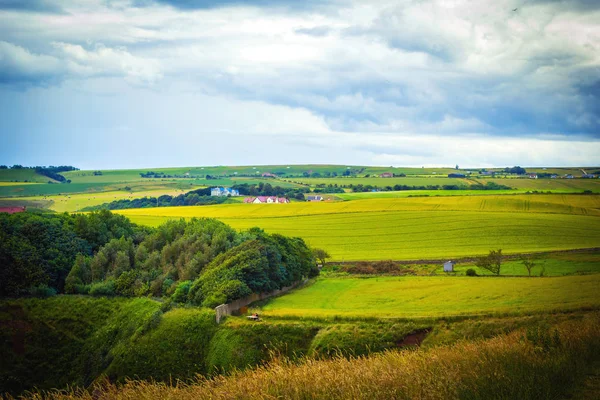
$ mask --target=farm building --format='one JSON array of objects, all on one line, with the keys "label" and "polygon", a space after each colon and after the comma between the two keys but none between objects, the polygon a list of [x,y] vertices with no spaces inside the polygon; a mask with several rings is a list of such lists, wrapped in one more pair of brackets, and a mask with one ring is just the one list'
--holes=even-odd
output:
[{"label": "farm building", "polygon": [[269,172],[266,172],[262,174],[262,177],[270,177],[275,178],[278,176]]},{"label": "farm building", "polygon": [[532,179],[538,179],[538,175],[534,173],[530,174],[529,173],[529,178]]},{"label": "farm building", "polygon": [[257,197],[247,197],[244,199],[244,203],[261,204],[273,204],[277,203],[278,204],[289,203],[289,200],[285,198],[281,197],[271,196],[259,196]]},{"label": "farm building", "polygon": [[11,214],[18,213],[26,211],[26,207],[24,206],[17,206],[15,207],[0,207],[0,213],[6,213]]},{"label": "farm building", "polygon": [[382,178],[392,178],[394,176],[393,173],[390,172],[386,172],[379,175]]},{"label": "farm building", "polygon": [[214,187],[216,188],[211,188],[211,196],[215,196],[219,197],[224,196],[240,196],[239,191],[234,189],[228,188],[218,187]]},{"label": "farm building", "polygon": [[452,261],[448,261],[444,263],[443,268],[444,272],[454,272],[454,267],[455,263]]},{"label": "farm building", "polygon": [[323,196],[307,196],[306,200],[309,201],[313,202],[316,201],[322,201],[324,200]]}]

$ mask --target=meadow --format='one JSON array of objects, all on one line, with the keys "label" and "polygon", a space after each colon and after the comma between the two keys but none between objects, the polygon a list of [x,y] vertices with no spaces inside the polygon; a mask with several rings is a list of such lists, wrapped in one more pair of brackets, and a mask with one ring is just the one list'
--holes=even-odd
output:
[{"label": "meadow", "polygon": [[273,299],[261,308],[261,313],[267,317],[326,318],[330,317],[423,318],[505,313],[510,314],[541,312],[551,312],[600,307],[600,297],[597,292],[600,285],[600,275],[542,278],[496,277],[461,277],[443,276],[421,277],[391,277],[355,278],[349,277],[329,278],[318,278],[315,283],[290,294]]},{"label": "meadow", "polygon": [[235,204],[214,206],[124,210],[119,212],[137,223],[155,226],[171,218],[207,217],[216,218],[240,230],[257,226],[271,233],[302,237],[309,245],[326,249],[335,261],[392,259],[403,260],[481,255],[493,248],[502,248],[505,253],[540,252],[544,251],[596,247],[600,236],[600,197],[587,195],[516,195],[512,196],[482,196],[379,199],[326,203],[295,203],[284,205],[261,205]]},{"label": "meadow", "polygon": [[191,186],[191,187],[183,189],[168,187],[164,187],[160,189],[145,189],[145,187],[133,187],[131,191],[118,190],[102,192],[84,193],[64,194],[56,195],[24,197],[10,200],[4,200],[0,199],[0,205],[4,202],[10,202],[21,201],[33,203],[43,201],[49,203],[43,207],[58,212],[74,212],[82,209],[86,207],[99,205],[117,200],[150,197],[157,197],[163,195],[169,195],[173,196],[182,194],[192,190],[198,189],[198,187]]}]

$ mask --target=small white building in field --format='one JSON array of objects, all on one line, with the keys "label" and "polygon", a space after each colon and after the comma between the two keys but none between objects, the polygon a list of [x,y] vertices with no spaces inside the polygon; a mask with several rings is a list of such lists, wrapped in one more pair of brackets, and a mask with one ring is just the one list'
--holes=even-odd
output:
[{"label": "small white building in field", "polygon": [[443,266],[444,272],[454,272],[454,267],[455,263],[452,261],[446,261]]},{"label": "small white building in field", "polygon": [[211,196],[215,196],[219,197],[224,196],[228,197],[229,196],[240,196],[239,191],[231,188],[215,187],[216,188],[211,188]]}]

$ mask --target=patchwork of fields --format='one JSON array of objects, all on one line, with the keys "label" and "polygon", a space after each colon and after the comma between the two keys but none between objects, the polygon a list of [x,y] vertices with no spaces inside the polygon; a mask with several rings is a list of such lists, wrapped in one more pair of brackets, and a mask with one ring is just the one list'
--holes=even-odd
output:
[{"label": "patchwork of fields", "polygon": [[336,203],[294,203],[287,205],[259,205],[237,204],[214,206],[124,210],[119,212],[137,223],[155,226],[171,218],[213,217],[241,230],[257,226],[269,231],[303,238],[312,246],[325,248],[335,261],[347,260],[416,259],[481,255],[493,248],[502,248],[505,253],[516,253],[596,247],[600,236],[600,199],[596,196],[572,195],[519,195],[515,196],[485,196],[362,200]]},{"label": "patchwork of fields", "polygon": [[477,278],[467,277],[386,277],[364,278],[319,278],[314,284],[286,295],[273,299],[262,308],[263,315],[270,317],[331,317],[335,316],[356,317],[386,317],[409,318],[505,313],[547,312],[600,307],[600,297],[597,292],[600,285],[600,274],[580,276],[545,278],[516,278],[494,277]]}]

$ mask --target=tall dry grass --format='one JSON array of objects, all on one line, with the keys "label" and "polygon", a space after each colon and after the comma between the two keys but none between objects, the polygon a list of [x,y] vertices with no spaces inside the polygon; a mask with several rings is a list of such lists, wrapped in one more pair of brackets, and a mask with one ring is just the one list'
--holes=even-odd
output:
[{"label": "tall dry grass", "polygon": [[467,342],[425,350],[407,351],[392,351],[371,356],[351,359],[339,358],[331,360],[306,360],[299,365],[283,360],[277,360],[266,366],[249,371],[207,379],[200,378],[192,384],[168,384],[131,381],[121,386],[106,383],[86,391],[67,391],[28,395],[28,399],[95,399],[292,399],[546,399],[567,395],[584,375],[588,366],[600,357],[600,313],[594,313],[577,322],[570,321],[556,327],[543,327],[530,332],[520,331],[483,341]]}]

